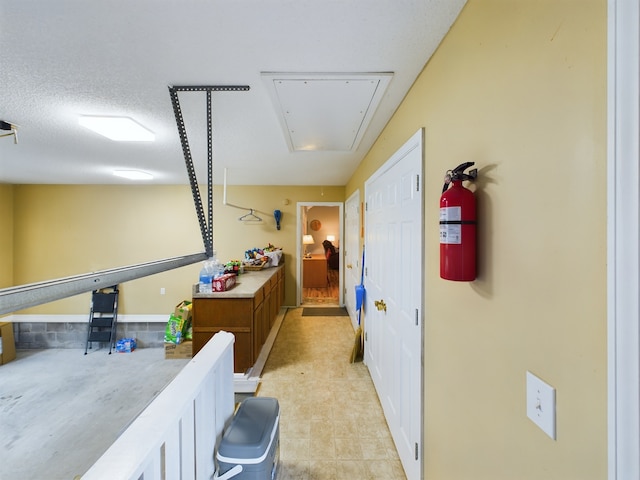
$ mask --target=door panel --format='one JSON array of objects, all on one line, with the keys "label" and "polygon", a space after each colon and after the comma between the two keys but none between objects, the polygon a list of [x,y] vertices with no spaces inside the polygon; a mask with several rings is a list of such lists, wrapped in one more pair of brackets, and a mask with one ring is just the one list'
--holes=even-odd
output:
[{"label": "door panel", "polygon": [[420,131],[404,146],[365,184],[365,196],[367,204],[365,221],[367,260],[366,276],[365,361],[369,369],[405,471],[409,480],[420,479],[422,470],[421,455],[416,455],[422,442],[422,292],[423,236],[422,203],[422,135]]}]

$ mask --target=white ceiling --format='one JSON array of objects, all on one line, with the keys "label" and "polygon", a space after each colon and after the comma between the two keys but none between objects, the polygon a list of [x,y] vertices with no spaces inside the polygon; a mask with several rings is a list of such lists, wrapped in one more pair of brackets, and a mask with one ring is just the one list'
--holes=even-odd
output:
[{"label": "white ceiling", "polygon": [[[249,85],[249,92],[213,92],[213,152],[216,185],[222,182],[222,170],[227,167],[229,184],[262,185],[344,185],[365,155],[456,18],[466,0],[25,0],[0,2],[0,119],[19,125],[17,146],[10,137],[0,139],[0,183],[98,184],[131,183],[112,174],[113,169],[139,169],[153,174],[155,184],[188,184],[188,178],[168,89],[172,85]],[[263,72],[350,74],[391,72],[391,79],[354,150],[291,151]],[[127,115],[156,133],[155,143],[120,143],[109,140],[78,126],[78,115]],[[206,98],[204,93],[182,92],[179,97],[199,182],[206,183]],[[340,110],[317,112],[330,130],[354,113],[347,110],[352,102],[338,102]]]}]

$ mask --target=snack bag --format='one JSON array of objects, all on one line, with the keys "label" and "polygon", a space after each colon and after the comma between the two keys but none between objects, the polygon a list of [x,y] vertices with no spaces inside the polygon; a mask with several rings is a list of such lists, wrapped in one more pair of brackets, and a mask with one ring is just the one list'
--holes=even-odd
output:
[{"label": "snack bag", "polygon": [[170,316],[166,326],[165,331],[164,341],[167,343],[172,343],[177,344],[181,343],[184,335],[185,320],[183,318],[175,316],[173,313]]}]

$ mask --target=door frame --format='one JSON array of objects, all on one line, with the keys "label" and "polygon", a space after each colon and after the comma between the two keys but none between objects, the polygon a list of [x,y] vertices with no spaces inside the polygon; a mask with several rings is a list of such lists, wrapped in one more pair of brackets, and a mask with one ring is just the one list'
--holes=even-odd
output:
[{"label": "door frame", "polygon": [[608,0],[607,93],[608,141],[607,154],[607,290],[608,370],[608,480],[623,480],[640,477],[640,302],[638,295],[640,288],[640,223],[639,219],[640,205],[640,37],[638,25],[640,18],[640,0]]},{"label": "door frame", "polygon": [[[303,287],[302,283],[303,275],[303,265],[302,261],[304,253],[304,246],[302,242],[303,230],[302,225],[303,221],[302,214],[302,209],[305,207],[317,206],[332,207],[339,207],[339,216],[338,220],[339,226],[339,238],[342,239],[344,234],[343,230],[344,220],[344,202],[297,202],[296,207],[297,222],[296,229],[297,240],[296,242],[297,248],[296,273],[297,271],[296,294],[296,307],[300,307],[302,303]],[[338,303],[340,307],[344,306],[343,283],[343,255],[340,251],[339,258],[339,296]]]},{"label": "door frame", "polygon": [[[345,212],[348,211],[347,206],[352,202],[357,201],[358,226],[355,232],[351,232],[347,227],[347,221],[344,222],[344,240],[343,244],[345,248],[340,250],[343,255],[341,260],[345,261],[347,267],[342,273],[341,279],[344,283],[343,291],[345,292],[344,303],[351,320],[354,330],[357,330],[358,324],[357,316],[359,315],[355,307],[355,290],[349,293],[347,278],[347,270],[350,268],[348,263],[346,263],[345,250],[354,261],[351,265],[351,269],[356,268],[357,272],[361,272],[362,264],[362,246],[361,242],[362,220],[362,207],[360,195],[360,190],[356,189],[345,201]],[[353,293],[354,305],[353,304],[354,312],[349,311],[347,297]],[[348,247],[353,244],[357,245],[355,252],[349,252]],[[358,279],[359,275],[355,274],[355,278]],[[354,287],[359,284],[355,283]],[[351,238],[352,234],[355,238]]]}]

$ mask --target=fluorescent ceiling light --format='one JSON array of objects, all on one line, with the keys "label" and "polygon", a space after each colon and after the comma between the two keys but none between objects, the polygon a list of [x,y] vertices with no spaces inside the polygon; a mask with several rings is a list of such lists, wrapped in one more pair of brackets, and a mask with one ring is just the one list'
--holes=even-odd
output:
[{"label": "fluorescent ceiling light", "polygon": [[132,180],[149,180],[153,178],[153,176],[146,172],[135,170],[115,170],[114,175]]},{"label": "fluorescent ceiling light", "polygon": [[84,115],[79,117],[79,124],[84,127],[89,129],[114,141],[155,141],[155,134],[129,117],[105,116],[92,116]]}]

